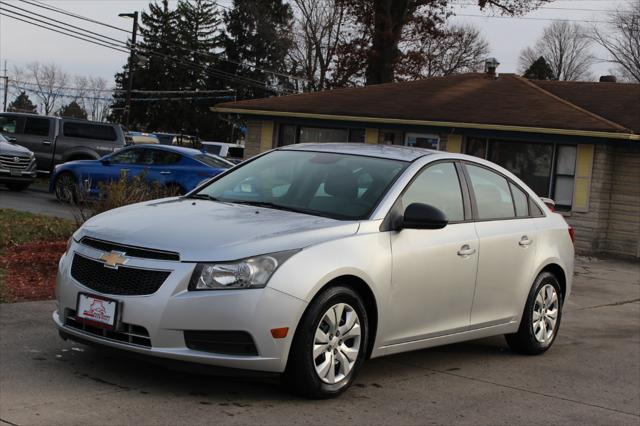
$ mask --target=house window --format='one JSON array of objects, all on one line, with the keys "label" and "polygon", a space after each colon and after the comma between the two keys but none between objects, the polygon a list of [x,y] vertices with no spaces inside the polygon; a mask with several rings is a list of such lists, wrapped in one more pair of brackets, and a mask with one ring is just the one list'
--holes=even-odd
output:
[{"label": "house window", "polygon": [[300,127],[300,136],[299,143],[320,142],[349,142],[349,129],[331,128],[309,127]]},{"label": "house window", "polygon": [[278,141],[277,146],[279,147],[294,144],[296,143],[297,129],[297,125],[285,124],[281,124],[279,127]]},{"label": "house window", "polygon": [[438,150],[439,148],[439,136],[431,134],[413,133],[407,133],[405,137],[405,145],[408,146]]},{"label": "house window", "polygon": [[521,179],[540,196],[548,196],[549,192],[552,164],[553,152],[554,146],[550,144],[527,143],[511,141],[492,141],[489,146],[488,160],[500,165],[513,173]]},{"label": "house window", "polygon": [[530,143],[517,141],[491,140],[484,138],[467,138],[464,153],[487,159],[500,165],[513,173],[529,186],[539,196],[553,198],[559,210],[570,210],[572,205],[577,147],[572,145],[563,145],[548,143]]},{"label": "house window", "polygon": [[560,210],[570,210],[572,205],[573,197],[574,181],[577,149],[576,146],[562,145],[557,148],[556,160],[555,179],[553,190],[553,198],[556,204],[556,208]]},{"label": "house window", "polygon": [[360,143],[364,143],[365,141],[365,129],[361,128],[357,128],[355,129],[350,129],[349,134],[349,142]]},{"label": "house window", "polygon": [[387,145],[403,145],[402,131],[385,131],[381,130],[379,133],[379,139],[377,143]]}]

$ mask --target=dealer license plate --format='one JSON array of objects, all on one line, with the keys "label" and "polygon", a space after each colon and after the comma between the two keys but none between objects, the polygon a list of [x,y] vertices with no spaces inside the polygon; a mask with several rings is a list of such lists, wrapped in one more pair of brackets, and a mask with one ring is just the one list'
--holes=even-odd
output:
[{"label": "dealer license plate", "polygon": [[114,300],[96,296],[80,293],[78,297],[76,316],[79,320],[99,327],[108,328],[115,328],[118,311],[118,302]]},{"label": "dealer license plate", "polygon": [[13,176],[22,176],[22,172],[21,170],[11,169],[10,170],[10,175]]}]

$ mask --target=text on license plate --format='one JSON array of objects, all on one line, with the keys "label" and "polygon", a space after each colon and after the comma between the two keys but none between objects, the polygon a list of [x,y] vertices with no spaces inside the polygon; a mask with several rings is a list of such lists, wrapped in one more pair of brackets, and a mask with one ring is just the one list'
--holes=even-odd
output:
[{"label": "text on license plate", "polygon": [[117,308],[117,301],[96,297],[84,294],[79,294],[76,315],[80,319],[113,327],[115,324]]}]

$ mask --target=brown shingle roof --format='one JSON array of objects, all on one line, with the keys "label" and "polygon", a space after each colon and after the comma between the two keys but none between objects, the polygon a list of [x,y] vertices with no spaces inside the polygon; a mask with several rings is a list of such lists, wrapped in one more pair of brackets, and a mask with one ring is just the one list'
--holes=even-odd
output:
[{"label": "brown shingle roof", "polygon": [[540,81],[536,81],[535,84],[547,91],[591,112],[631,129],[636,133],[640,133],[640,84],[614,83],[582,82]]},{"label": "brown shingle roof", "polygon": [[[489,79],[483,74],[472,73],[400,83],[394,83],[277,97],[223,103],[216,106],[216,110],[229,109],[268,112],[285,112],[295,114],[316,114],[330,116],[341,116],[461,123],[484,124],[615,133],[632,133],[629,129],[640,129],[639,119],[629,116],[624,125],[615,121],[613,116],[600,116],[597,112],[588,111],[596,102],[585,102],[585,106],[572,104],[570,99],[563,100],[559,89],[533,84],[527,80],[511,74],[503,74],[497,79]],[[598,93],[606,92],[606,88],[616,84],[602,84],[603,89],[598,88]],[[613,104],[616,95],[606,96]],[[640,85],[633,85],[635,91]]]}]

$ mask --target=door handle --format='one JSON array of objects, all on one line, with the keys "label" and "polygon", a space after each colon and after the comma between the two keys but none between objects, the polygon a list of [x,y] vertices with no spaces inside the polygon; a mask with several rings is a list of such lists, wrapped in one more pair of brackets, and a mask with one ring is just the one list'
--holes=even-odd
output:
[{"label": "door handle", "polygon": [[518,244],[522,247],[526,247],[525,248],[530,245],[533,241],[532,240],[527,237],[529,236],[524,235],[521,239]]},{"label": "door handle", "polygon": [[172,173],[169,171],[161,171],[160,174],[164,175],[168,175]]},{"label": "door handle", "polygon": [[475,248],[471,248],[470,246],[465,244],[459,249],[457,253],[459,256],[466,257],[471,255],[475,253]]},{"label": "door handle", "polygon": [[42,144],[45,145],[51,145],[52,141],[50,140],[45,139],[45,140],[42,141]]}]

